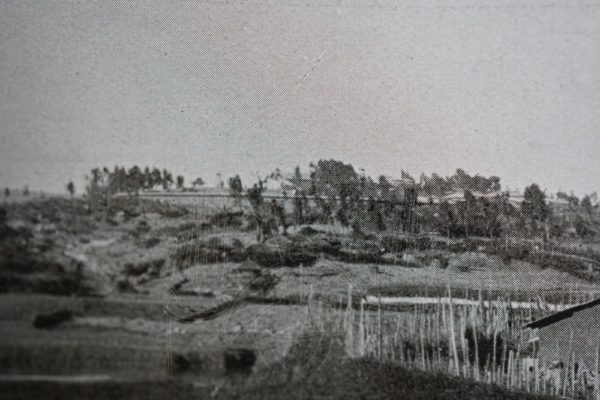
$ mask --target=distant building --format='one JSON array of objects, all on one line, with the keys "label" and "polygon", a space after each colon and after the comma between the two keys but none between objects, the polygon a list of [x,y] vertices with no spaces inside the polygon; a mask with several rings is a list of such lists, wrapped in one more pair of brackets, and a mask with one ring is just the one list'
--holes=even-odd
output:
[{"label": "distant building", "polygon": [[167,191],[162,184],[155,184],[150,188],[146,190],[145,191],[145,192],[158,193],[164,192]]},{"label": "distant building", "polygon": [[548,203],[554,206],[563,207],[568,207],[572,204],[566,199],[557,197],[551,197],[547,199],[547,201]]},{"label": "distant building", "polygon": [[263,188],[268,191],[284,191],[292,193],[299,187],[289,179],[285,178],[281,176],[277,176],[275,177],[268,177],[263,184]]},{"label": "distant building", "polygon": [[524,201],[524,196],[521,192],[515,191],[514,191],[505,192],[508,194],[508,199],[509,203],[516,207],[520,207],[522,202]]},{"label": "distant building", "polygon": [[393,188],[401,188],[412,187],[416,185],[416,183],[414,179],[410,177],[395,178],[390,176],[385,176],[386,180],[390,183]]},{"label": "distant building", "polygon": [[[390,184],[389,191],[396,198],[402,199],[405,195],[407,190],[411,188],[416,188],[416,183],[414,179],[408,176],[404,176],[400,178],[396,178],[391,176],[385,176],[386,181]],[[418,200],[419,204],[429,203],[429,198],[425,198],[419,195]],[[372,195],[381,195],[381,191],[380,193],[375,193]]]},{"label": "distant building", "polygon": [[[451,204],[455,204],[464,201],[465,197],[465,190],[459,189],[440,197],[432,197],[434,204],[445,202]],[[471,193],[475,198],[479,198],[494,199],[498,197],[505,196],[507,197],[509,202],[513,202],[510,197],[510,193],[501,191],[483,192],[472,191]]]},{"label": "distant building", "polygon": [[263,188],[268,192],[277,193],[277,192],[282,193],[284,192],[289,195],[293,195],[298,192],[302,192],[305,194],[310,194],[312,187],[312,182],[310,178],[302,177],[304,176],[297,177],[294,172],[288,173],[284,173],[278,172],[266,178],[263,184]]},{"label": "distant building", "polygon": [[440,204],[441,203],[446,202],[450,204],[456,204],[456,203],[464,201],[465,197],[465,191],[463,190],[457,190],[453,192],[443,196],[439,199]]},{"label": "distant building", "polygon": [[203,181],[202,181],[197,180],[192,183],[192,190],[195,191],[201,190],[201,189],[205,187],[205,185]]}]

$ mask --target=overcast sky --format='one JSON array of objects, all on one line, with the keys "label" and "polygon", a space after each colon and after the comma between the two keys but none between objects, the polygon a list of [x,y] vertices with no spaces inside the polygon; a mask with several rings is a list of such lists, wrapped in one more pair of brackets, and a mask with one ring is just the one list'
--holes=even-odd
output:
[{"label": "overcast sky", "polygon": [[1,0],[0,9],[0,185],[62,191],[69,178],[81,184],[83,174],[95,165],[158,165],[190,178],[200,176],[212,183],[219,172],[226,177],[239,172],[247,184],[256,170],[264,174],[278,167],[285,170],[323,158],[339,158],[372,175],[399,175],[402,168],[417,176],[422,172],[448,175],[460,167],[472,173],[501,176],[504,186],[521,189],[532,181],[544,188],[590,192],[600,189],[600,1],[515,0],[511,1],[292,0],[288,1],[240,0],[75,1]]}]

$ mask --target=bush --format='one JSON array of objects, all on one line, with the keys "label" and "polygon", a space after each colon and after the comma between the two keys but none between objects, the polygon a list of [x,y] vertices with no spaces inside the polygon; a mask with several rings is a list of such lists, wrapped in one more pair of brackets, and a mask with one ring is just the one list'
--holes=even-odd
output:
[{"label": "bush", "polygon": [[213,237],[209,239],[206,243],[205,248],[218,251],[222,253],[222,257],[224,260],[235,261],[242,261],[246,259],[246,254],[243,243],[239,239],[226,236],[224,237]]},{"label": "bush", "polygon": [[407,239],[402,237],[392,236],[388,235],[381,238],[381,243],[382,247],[386,249],[387,252],[396,253],[400,253],[408,249],[409,249],[409,244]]},{"label": "bush", "polygon": [[225,370],[227,374],[234,374],[238,373],[243,374],[247,374],[251,372],[257,358],[255,352],[251,349],[227,349],[224,354],[224,360]]},{"label": "bush", "polygon": [[40,329],[51,329],[59,325],[64,322],[70,321],[73,317],[73,313],[69,310],[61,310],[48,314],[36,315],[33,321],[33,327]]},{"label": "bush", "polygon": [[305,236],[313,236],[319,233],[319,231],[309,226],[303,226],[298,232],[298,234]]},{"label": "bush", "polygon": [[339,251],[338,257],[340,261],[351,263],[378,263],[382,264],[391,262],[383,255],[384,254],[376,253],[354,249],[343,249]]},{"label": "bush", "polygon": [[418,237],[402,237],[387,235],[382,237],[380,242],[382,247],[386,249],[389,252],[402,252],[408,250],[418,250],[422,251],[431,249],[433,247],[432,242],[430,238],[426,236]]},{"label": "bush", "polygon": [[171,207],[160,211],[159,212],[161,216],[168,218],[179,218],[184,216],[188,214],[188,210],[182,207]]},{"label": "bush", "polygon": [[154,247],[160,243],[160,238],[156,237],[151,237],[144,241],[144,247],[146,248],[150,248]]},{"label": "bush", "polygon": [[160,275],[160,271],[165,263],[165,259],[160,258],[159,259],[151,260],[138,263],[126,263],[124,266],[124,274],[131,276],[139,276],[143,274],[147,274],[151,277],[156,277]]},{"label": "bush", "polygon": [[[512,345],[506,342],[502,336],[498,335],[497,334],[494,345],[494,337],[491,335],[487,335],[479,331],[474,331],[472,327],[467,327],[465,331],[465,337],[469,349],[473,349],[477,348],[478,352],[478,357],[479,367],[483,368],[492,364],[494,359],[497,366],[501,366],[503,357],[504,347],[508,346],[508,348],[514,350]],[[469,360],[473,365],[476,361],[474,351],[469,351]],[[496,354],[494,356],[494,350]]]},{"label": "bush", "polygon": [[188,243],[171,250],[169,258],[179,269],[196,264],[208,264],[231,261],[236,262],[246,260],[247,254],[242,244],[238,239],[232,238],[223,238],[215,237],[206,242]]},{"label": "bush", "polygon": [[241,211],[232,212],[228,211],[224,211],[210,216],[208,222],[209,224],[220,227],[233,227],[238,228],[242,226],[243,222],[243,212]]},{"label": "bush", "polygon": [[293,243],[282,247],[264,244],[256,244],[251,246],[246,250],[251,260],[264,267],[275,267],[286,266],[295,267],[301,264],[306,266],[313,265],[317,259],[317,253]]},{"label": "bush", "polygon": [[291,237],[291,238],[295,245],[315,254],[323,253],[333,255],[337,255],[341,247],[341,241],[335,238],[331,237],[321,234],[310,237],[296,236]]},{"label": "bush", "polygon": [[440,268],[443,269],[447,269],[449,265],[449,261],[448,257],[443,257],[443,256],[438,258],[440,264]]},{"label": "bush", "polygon": [[207,222],[187,222],[174,227],[165,228],[168,235],[173,236],[180,241],[184,241],[191,240],[199,238],[201,234],[206,232],[212,229],[212,225]]},{"label": "bush", "polygon": [[528,259],[530,255],[530,248],[520,245],[511,244],[507,245],[501,242],[495,242],[492,246],[488,247],[488,251],[490,254],[494,254],[498,255],[505,264],[509,264],[511,260],[517,260],[524,261]]}]

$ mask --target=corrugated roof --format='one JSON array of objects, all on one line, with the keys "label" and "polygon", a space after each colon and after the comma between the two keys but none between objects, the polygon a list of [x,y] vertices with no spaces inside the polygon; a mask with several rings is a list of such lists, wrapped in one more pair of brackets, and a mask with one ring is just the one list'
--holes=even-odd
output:
[{"label": "corrugated roof", "polygon": [[595,306],[600,304],[600,298],[575,306],[569,308],[555,313],[527,324],[526,323],[525,328],[542,328],[555,323],[564,319],[572,317],[575,313]]}]

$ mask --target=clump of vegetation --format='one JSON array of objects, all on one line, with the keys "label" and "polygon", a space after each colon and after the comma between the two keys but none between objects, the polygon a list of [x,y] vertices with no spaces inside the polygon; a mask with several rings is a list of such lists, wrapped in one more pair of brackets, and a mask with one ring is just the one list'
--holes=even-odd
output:
[{"label": "clump of vegetation", "polygon": [[36,315],[33,321],[33,327],[40,329],[51,329],[56,327],[61,324],[70,320],[73,318],[73,312],[69,310],[60,310],[52,313]]},{"label": "clump of vegetation", "polygon": [[283,246],[276,246],[263,243],[256,244],[251,246],[247,249],[248,255],[251,260],[264,267],[279,267],[283,266],[296,267],[300,265],[309,266],[314,264],[317,259],[317,254],[304,247],[292,242]]},{"label": "clump of vegetation", "polygon": [[419,237],[395,236],[389,235],[385,235],[380,239],[381,246],[389,252],[395,253],[399,253],[403,252],[407,250],[416,250],[423,251],[428,250],[432,248],[432,242],[430,238],[425,236]]},{"label": "clump of vegetation", "polygon": [[217,213],[210,216],[207,223],[213,226],[221,227],[238,228],[242,226],[243,222],[244,213],[241,211],[225,211]]},{"label": "clump of vegetation", "polygon": [[[509,360],[503,360],[503,353],[505,353],[507,348],[514,351],[514,346],[508,344],[505,338],[501,335],[494,336],[483,332],[479,329],[475,329],[472,327],[466,327],[464,335],[468,349],[471,349],[468,355],[468,360],[471,365],[478,365],[480,369],[502,366],[502,361],[506,362]],[[472,351],[477,348],[477,352]]]},{"label": "clump of vegetation", "polygon": [[206,241],[185,244],[171,250],[169,256],[170,264],[175,266],[179,269],[183,269],[196,264],[209,264],[228,261],[237,262],[245,260],[248,254],[242,243],[238,239],[226,237],[214,237]]},{"label": "clump of vegetation", "polygon": [[195,352],[191,352],[185,353],[174,352],[171,356],[172,363],[170,372],[174,374],[193,373],[198,373],[202,371],[205,366],[203,361],[201,355]]},{"label": "clump of vegetation", "polygon": [[242,348],[236,349],[228,349],[224,354],[224,361],[225,369],[227,374],[248,374],[251,372],[254,365],[257,359],[257,357],[254,350]]},{"label": "clump of vegetation", "polygon": [[150,237],[143,242],[143,246],[148,249],[154,247],[159,244],[161,240],[160,239],[159,237]]},{"label": "clump of vegetation", "polygon": [[124,273],[129,276],[139,276],[145,274],[149,277],[158,277],[165,263],[165,260],[161,258],[145,261],[137,263],[129,262],[124,265]]},{"label": "clump of vegetation", "polygon": [[179,225],[173,227],[169,227],[165,229],[166,233],[170,236],[175,238],[179,241],[190,241],[202,237],[205,233],[210,231],[213,227],[211,223],[205,222],[186,222]]}]

